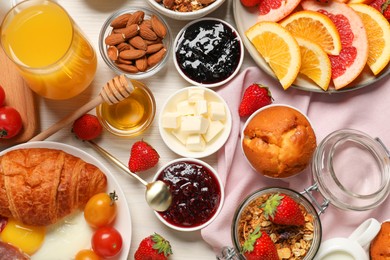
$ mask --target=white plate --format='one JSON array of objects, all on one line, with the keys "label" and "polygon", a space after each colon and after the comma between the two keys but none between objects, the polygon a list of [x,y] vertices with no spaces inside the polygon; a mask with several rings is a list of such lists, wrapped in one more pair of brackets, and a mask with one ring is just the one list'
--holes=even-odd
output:
[{"label": "white plate", "polygon": [[[175,153],[184,157],[195,158],[203,158],[208,156],[216,152],[224,145],[228,138],[230,134],[232,126],[231,112],[228,106],[224,100],[219,94],[212,90],[208,88],[196,86],[191,86],[179,90],[172,94],[167,100],[163,106],[160,113],[159,118],[159,131],[162,138],[166,145]],[[214,101],[218,102],[223,103],[225,108],[226,114],[226,118],[224,123],[225,127],[216,137],[206,144],[206,147],[204,151],[198,152],[190,151],[186,149],[185,145],[180,142],[168,129],[162,127],[162,115],[167,112],[173,112],[177,111],[176,106],[179,102],[185,100],[187,96],[187,92],[189,88],[204,89],[205,91],[205,98],[209,101]]]},{"label": "white plate", "polygon": [[[239,0],[233,1],[233,9],[234,17],[238,31],[246,48],[253,59],[260,68],[268,74],[276,78],[276,76],[268,65],[248,39],[245,34],[245,33],[249,28],[257,23],[258,9],[257,7],[251,8],[247,8],[243,6]],[[324,91],[318,87],[318,86],[302,77],[298,77],[294,83],[293,83],[292,87],[303,90],[307,91],[325,93],[338,93],[350,91],[358,89],[372,84],[384,77],[390,73],[390,63],[378,76],[374,76],[367,66],[365,68],[361,74],[353,83],[353,87],[336,90],[331,86],[327,91]]]},{"label": "white plate", "polygon": [[[130,249],[132,228],[131,223],[131,218],[129,208],[124,194],[121,188],[116,180],[106,167],[102,163],[92,156],[85,152],[77,148],[64,144],[55,142],[45,141],[39,141],[37,142],[31,142],[18,145],[12,147],[6,150],[0,152],[0,156],[12,150],[18,149],[31,148],[47,148],[61,150],[67,153],[80,158],[83,160],[96,166],[106,175],[107,179],[107,193],[114,190],[118,196],[117,205],[118,210],[114,226],[121,234],[123,239],[123,246],[120,255],[114,259],[126,260]],[[77,253],[80,250],[86,248],[81,248],[77,250],[76,249]]]}]

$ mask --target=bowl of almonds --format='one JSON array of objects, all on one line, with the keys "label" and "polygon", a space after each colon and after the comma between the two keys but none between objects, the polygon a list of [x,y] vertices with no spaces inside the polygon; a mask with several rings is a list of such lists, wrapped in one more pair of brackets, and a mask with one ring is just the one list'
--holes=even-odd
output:
[{"label": "bowl of almonds", "polygon": [[103,25],[99,37],[99,49],[103,59],[108,66],[117,74],[125,74],[128,78],[139,79],[147,78],[158,72],[166,63],[168,59],[172,41],[172,37],[168,26],[165,20],[159,15],[148,9],[139,7],[129,7],[117,11],[108,18]]}]

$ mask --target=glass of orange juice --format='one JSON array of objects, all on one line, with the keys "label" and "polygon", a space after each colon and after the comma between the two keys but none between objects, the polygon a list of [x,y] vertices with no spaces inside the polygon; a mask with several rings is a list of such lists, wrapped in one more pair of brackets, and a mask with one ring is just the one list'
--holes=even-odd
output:
[{"label": "glass of orange juice", "polygon": [[63,7],[53,1],[47,0],[26,0],[14,6],[6,15],[1,26],[1,44],[6,54],[17,66],[21,74],[32,90],[41,96],[50,99],[69,99],[79,94],[89,86],[95,75],[97,66],[97,59],[95,51],[81,31]]}]

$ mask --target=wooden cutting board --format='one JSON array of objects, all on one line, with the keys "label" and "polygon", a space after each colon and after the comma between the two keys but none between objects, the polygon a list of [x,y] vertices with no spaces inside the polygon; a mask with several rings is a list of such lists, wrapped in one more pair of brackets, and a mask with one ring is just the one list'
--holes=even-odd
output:
[{"label": "wooden cutting board", "polygon": [[10,139],[0,139],[0,150],[16,144],[25,142],[32,138],[37,132],[39,126],[38,121],[38,113],[34,99],[34,93],[29,88],[17,70],[15,66],[8,58],[0,46],[0,85],[4,88],[6,95],[5,105],[14,107],[20,113],[23,123],[23,129],[18,135]]}]

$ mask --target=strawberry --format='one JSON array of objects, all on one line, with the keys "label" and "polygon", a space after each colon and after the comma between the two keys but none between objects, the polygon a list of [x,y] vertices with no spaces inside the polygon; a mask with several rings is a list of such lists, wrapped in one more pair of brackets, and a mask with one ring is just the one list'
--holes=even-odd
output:
[{"label": "strawberry", "polygon": [[86,114],[75,120],[73,124],[72,131],[79,139],[84,140],[91,140],[97,138],[102,132],[102,127],[99,121],[96,116],[90,114]]},{"label": "strawberry", "polygon": [[375,0],[371,2],[370,5],[382,13],[386,19],[390,22],[390,0]]},{"label": "strawberry", "polygon": [[245,91],[239,107],[239,113],[240,117],[250,116],[252,114],[257,110],[262,107],[271,104],[273,99],[271,94],[268,88],[259,84],[253,83],[255,84],[250,85]]},{"label": "strawberry", "polygon": [[169,242],[170,241],[165,240],[162,236],[156,233],[154,233],[154,234],[147,237],[142,240],[138,248],[135,253],[134,258],[136,260],[161,260],[168,259],[169,255],[173,254],[172,253],[171,246]]},{"label": "strawberry", "polygon": [[265,260],[279,260],[277,250],[275,245],[269,236],[266,232],[261,232],[258,226],[248,237],[243,246],[242,251],[247,260],[256,260],[260,259]]},{"label": "strawberry", "polygon": [[156,150],[151,146],[147,143],[145,141],[141,140],[134,143],[131,149],[130,157],[128,165],[130,171],[135,172],[144,171],[149,169],[155,166],[158,162],[160,157]]},{"label": "strawberry", "polygon": [[290,197],[284,194],[276,193],[269,197],[267,201],[261,206],[267,219],[270,219],[273,223],[282,225],[286,225],[301,226],[305,224],[304,216],[297,202]]},{"label": "strawberry", "polygon": [[259,2],[262,0],[241,0],[242,5],[246,7],[253,7],[261,3]]}]

